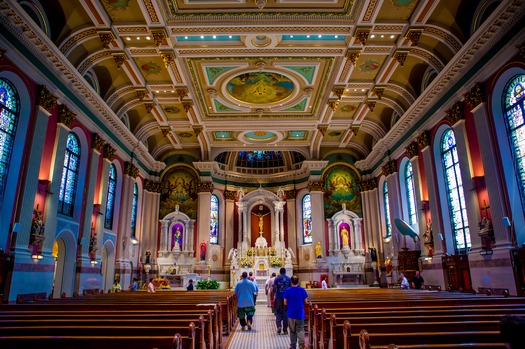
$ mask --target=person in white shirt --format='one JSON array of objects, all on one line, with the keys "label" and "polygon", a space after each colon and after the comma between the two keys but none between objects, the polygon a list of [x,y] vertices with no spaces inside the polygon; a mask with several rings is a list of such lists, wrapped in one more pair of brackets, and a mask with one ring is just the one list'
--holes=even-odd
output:
[{"label": "person in white shirt", "polygon": [[267,307],[272,307],[272,296],[273,282],[276,276],[276,273],[272,273],[270,278],[266,281],[265,286],[265,293],[267,297]]},{"label": "person in white shirt", "polygon": [[150,281],[148,285],[148,289],[147,292],[149,293],[153,293],[157,292],[155,290],[155,286],[153,282],[153,278],[150,278]]},{"label": "person in white shirt", "polygon": [[328,286],[326,281],[326,277],[324,275],[322,278],[322,284],[321,282],[322,289],[328,289]]},{"label": "person in white shirt", "polygon": [[400,272],[399,279],[400,281],[401,279],[400,288],[403,289],[410,289],[409,283],[407,279],[402,272],[401,274]]}]

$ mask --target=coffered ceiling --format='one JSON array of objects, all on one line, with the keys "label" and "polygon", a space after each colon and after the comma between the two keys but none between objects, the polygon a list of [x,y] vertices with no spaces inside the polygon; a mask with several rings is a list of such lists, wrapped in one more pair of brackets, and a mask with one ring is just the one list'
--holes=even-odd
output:
[{"label": "coffered ceiling", "polygon": [[[362,163],[370,156],[376,144],[389,134],[437,76],[445,69],[484,20],[498,5],[499,1],[401,0],[222,0],[54,0],[39,2],[49,24],[40,26],[59,51],[103,100],[113,117],[128,129],[155,161],[164,162],[181,155],[190,156],[199,161],[213,161],[219,153],[245,150],[275,150],[300,152],[308,160],[319,160],[331,154],[343,153]],[[23,9],[38,23],[38,13],[29,1],[21,6],[12,1],[15,12]]]}]

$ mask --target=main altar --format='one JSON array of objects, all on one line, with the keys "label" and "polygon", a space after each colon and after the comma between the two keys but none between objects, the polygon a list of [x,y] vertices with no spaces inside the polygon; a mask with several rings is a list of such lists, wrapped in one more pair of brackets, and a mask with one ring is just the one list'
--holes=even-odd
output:
[{"label": "main altar", "polygon": [[[230,287],[234,286],[243,272],[252,273],[259,285],[263,285],[273,272],[279,275],[280,268],[285,267],[288,275],[292,275],[293,271],[292,259],[294,255],[292,249],[287,247],[284,240],[284,206],[286,202],[284,198],[284,192],[280,189],[276,194],[260,188],[245,195],[241,188],[237,194],[238,200],[236,204],[238,208],[239,236],[237,247],[231,249],[228,255],[230,262]],[[258,236],[253,244],[252,242],[253,231],[251,222],[252,216],[256,216]],[[264,234],[270,237],[270,244]]]}]

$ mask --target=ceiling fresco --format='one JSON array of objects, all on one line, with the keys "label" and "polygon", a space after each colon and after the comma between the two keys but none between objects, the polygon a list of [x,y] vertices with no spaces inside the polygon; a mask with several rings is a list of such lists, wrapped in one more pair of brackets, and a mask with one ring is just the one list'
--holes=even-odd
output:
[{"label": "ceiling fresco", "polygon": [[[428,87],[450,64],[482,23],[461,23],[464,18],[483,18],[476,13],[489,1],[409,0],[344,0],[322,1],[229,0],[217,1],[183,0],[57,0],[40,2],[41,10],[53,21],[49,27],[40,29],[37,22],[29,26],[56,45],[53,49],[90,84],[107,106],[110,116],[133,135],[153,161],[168,163],[182,154],[202,162],[213,161],[219,153],[245,151],[297,151],[307,160],[320,160],[327,154],[344,153],[354,160],[358,168],[365,171],[375,166],[388,151],[384,146],[380,149],[375,146],[387,142],[392,144],[407,136],[406,132],[396,132],[410,115],[415,101],[431,97]],[[16,1],[8,1],[11,8],[23,18],[34,18],[36,14],[26,15]]]}]

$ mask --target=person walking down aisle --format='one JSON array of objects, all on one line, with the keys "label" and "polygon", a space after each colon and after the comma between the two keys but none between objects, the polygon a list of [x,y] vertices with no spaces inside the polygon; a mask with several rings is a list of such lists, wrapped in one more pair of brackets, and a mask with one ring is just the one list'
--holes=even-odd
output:
[{"label": "person walking down aisle", "polygon": [[304,329],[305,313],[304,308],[308,295],[305,290],[305,289],[299,286],[299,277],[295,275],[291,277],[291,287],[287,289],[284,294],[284,303],[287,307],[288,326],[290,330],[290,349],[295,349],[298,341],[299,343],[299,349],[305,349],[305,333]]},{"label": "person walking down aisle", "polygon": [[234,292],[237,296],[237,315],[239,319],[242,330],[245,331],[247,326],[248,330],[251,330],[252,326],[253,316],[255,312],[254,294],[256,291],[256,287],[252,281],[248,280],[248,276],[247,272],[243,272],[241,277],[241,281],[237,283],[235,287]]},{"label": "person walking down aisle", "polygon": [[272,293],[273,285],[276,275],[276,273],[272,273],[270,278],[266,281],[265,286],[265,293],[267,297],[267,307],[272,307]]},{"label": "person walking down aisle", "polygon": [[286,274],[286,269],[281,267],[280,271],[280,275],[275,278],[273,288],[275,294],[274,305],[274,311],[276,316],[276,320],[277,334],[280,334],[282,329],[283,334],[288,334],[287,309],[286,305],[284,303],[284,293],[286,289],[290,287],[290,278]]}]

